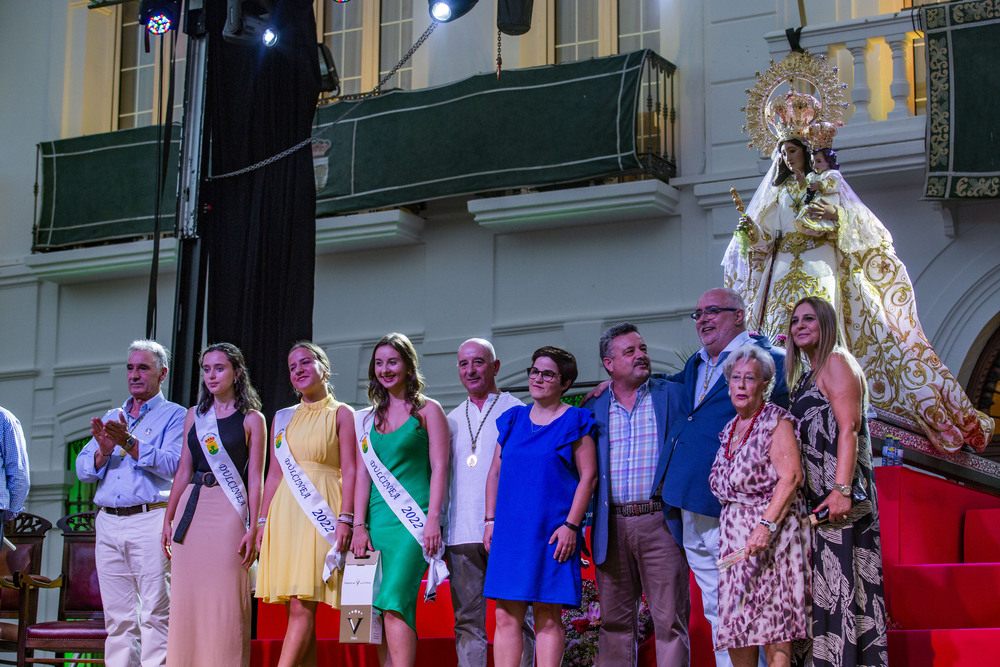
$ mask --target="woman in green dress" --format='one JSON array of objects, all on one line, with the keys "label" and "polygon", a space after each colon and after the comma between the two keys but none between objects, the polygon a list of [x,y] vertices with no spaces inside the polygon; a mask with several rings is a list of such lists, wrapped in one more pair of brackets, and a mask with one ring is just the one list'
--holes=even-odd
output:
[{"label": "woman in green dress", "polygon": [[[449,427],[441,405],[421,393],[424,383],[419,372],[416,352],[408,338],[402,334],[392,333],[383,337],[376,345],[370,362],[368,395],[373,407],[363,420],[358,432],[359,439],[367,435],[367,442],[361,442],[363,451],[369,444],[378,459],[420,507],[427,520],[423,522],[423,544],[418,543],[373,485],[367,464],[358,464],[352,549],[357,557],[372,549],[382,553],[382,581],[374,605],[384,613],[384,639],[378,650],[381,665],[389,658],[393,667],[405,667],[414,665],[416,652],[415,608],[422,577],[428,566],[424,555],[435,556],[443,549],[440,520],[449,461]],[[366,524],[365,507],[369,513]]]}]

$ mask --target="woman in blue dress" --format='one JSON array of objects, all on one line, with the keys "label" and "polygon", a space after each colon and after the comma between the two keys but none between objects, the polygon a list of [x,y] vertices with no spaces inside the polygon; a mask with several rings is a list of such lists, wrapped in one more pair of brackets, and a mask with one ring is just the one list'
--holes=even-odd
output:
[{"label": "woman in blue dress", "polygon": [[580,542],[578,534],[597,482],[596,448],[592,433],[596,426],[591,412],[564,404],[561,399],[578,376],[574,355],[556,347],[543,347],[534,352],[531,366],[527,371],[533,405],[513,407],[498,418],[498,445],[487,480],[484,544],[489,556],[484,595],[497,600],[494,657],[496,667],[515,667],[520,664],[522,649],[521,627],[529,604],[533,607],[536,637],[536,656],[538,667],[559,667],[566,639],[561,617],[562,608],[581,604]]}]

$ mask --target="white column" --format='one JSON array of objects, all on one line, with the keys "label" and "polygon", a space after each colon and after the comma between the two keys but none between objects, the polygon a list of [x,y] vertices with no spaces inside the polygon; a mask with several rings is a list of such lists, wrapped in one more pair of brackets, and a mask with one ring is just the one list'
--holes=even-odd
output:
[{"label": "white column", "polygon": [[866,59],[870,49],[867,39],[846,42],[845,46],[851,53],[853,57],[853,77],[852,100],[855,106],[854,121],[868,122],[872,120],[869,107],[871,96],[871,91],[868,85]]},{"label": "white column", "polygon": [[890,85],[890,95],[894,103],[892,110],[887,115],[887,119],[905,118],[911,116],[908,104],[912,87],[907,76],[906,65],[906,52],[910,45],[911,41],[908,34],[898,34],[886,35],[885,39],[890,47],[892,55],[892,81]]}]

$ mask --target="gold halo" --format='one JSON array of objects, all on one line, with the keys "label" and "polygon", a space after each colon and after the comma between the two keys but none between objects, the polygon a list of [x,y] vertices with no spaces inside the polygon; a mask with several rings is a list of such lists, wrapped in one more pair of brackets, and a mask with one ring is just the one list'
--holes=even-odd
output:
[{"label": "gold halo", "polygon": [[748,97],[747,105],[739,110],[746,112],[746,124],[740,130],[751,135],[747,147],[768,150],[774,146],[778,138],[771,129],[765,117],[770,100],[779,86],[786,82],[790,84],[797,80],[805,81],[812,85],[822,105],[820,112],[813,122],[828,122],[838,126],[842,125],[844,114],[848,105],[844,92],[847,86],[838,80],[837,68],[827,65],[825,56],[814,57],[807,52],[792,52],[779,62],[771,61],[768,70],[762,74],[755,71],[757,82],[754,88],[745,90]]}]

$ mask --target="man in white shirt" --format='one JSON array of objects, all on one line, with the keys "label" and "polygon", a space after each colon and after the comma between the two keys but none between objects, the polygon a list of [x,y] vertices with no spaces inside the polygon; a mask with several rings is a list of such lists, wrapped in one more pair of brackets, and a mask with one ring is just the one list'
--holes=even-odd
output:
[{"label": "man in white shirt", "polygon": [[185,408],[166,400],[160,390],[168,371],[169,351],[153,340],[137,340],[131,344],[126,369],[130,398],[121,406],[90,422],[93,437],[76,458],[76,473],[81,482],[98,484],[93,502],[101,509],[96,518],[95,560],[105,615],[106,631],[105,658],[107,665],[135,667],[165,664],[169,599],[170,565],[160,545],[166,503],[181,454]]},{"label": "man in white shirt", "polygon": [[[496,419],[507,410],[524,403],[507,392],[499,393],[495,379],[500,366],[492,344],[484,339],[473,338],[460,345],[457,365],[461,381],[469,396],[447,416],[452,435],[449,477],[449,502],[444,535],[451,574],[450,585],[455,617],[455,633],[459,667],[485,667],[487,663],[486,600],[483,594],[488,555],[483,545],[486,477],[493,459],[498,437]],[[533,620],[529,610],[523,627],[524,643],[521,666],[530,667],[534,664],[534,643]]]}]

